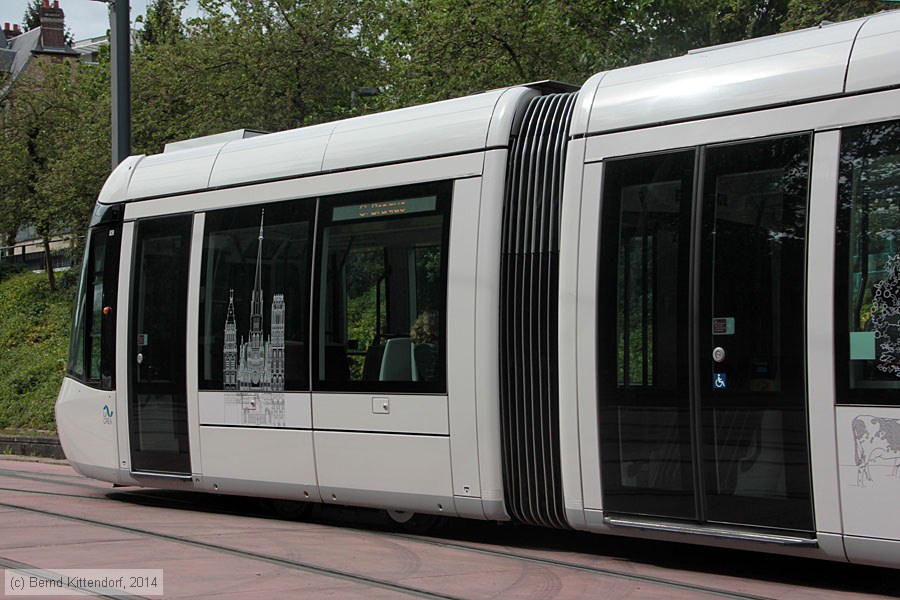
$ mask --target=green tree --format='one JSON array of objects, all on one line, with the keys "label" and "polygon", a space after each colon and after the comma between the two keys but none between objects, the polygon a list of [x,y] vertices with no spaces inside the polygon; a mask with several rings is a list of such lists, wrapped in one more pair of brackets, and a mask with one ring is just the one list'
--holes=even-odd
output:
[{"label": "green tree", "polygon": [[23,21],[22,25],[24,30],[27,31],[40,27],[41,23],[40,16],[40,9],[42,5],[42,0],[34,0],[26,7],[26,11],[23,17]]},{"label": "green tree", "polygon": [[616,24],[621,18],[621,10],[616,3],[600,3],[577,0],[565,3],[548,0],[387,0],[382,17],[382,25],[372,44],[388,67],[383,85],[387,92],[381,100],[382,106],[403,105],[441,99],[534,80],[555,79],[577,84],[598,70],[622,62],[609,52]]},{"label": "green tree", "polygon": [[818,25],[824,21],[841,21],[871,14],[893,6],[890,2],[873,0],[724,0],[632,0],[625,3],[621,31],[617,36],[621,43],[619,53],[627,65],[681,55],[691,49],[744,40]]},{"label": "green tree", "polygon": [[[102,115],[108,120],[108,96],[104,96],[103,78],[99,70],[67,62],[58,63],[44,61],[34,63],[25,77],[18,81],[6,103],[0,135],[0,177],[4,181],[3,206],[14,216],[4,217],[3,225],[10,229],[28,223],[34,226],[43,243],[47,266],[50,267],[50,241],[59,234],[83,231],[101,185],[108,173],[104,157],[109,155],[109,129],[103,124]],[[47,273],[51,291],[55,290],[55,275],[49,267]]]},{"label": "green tree", "polygon": [[681,55],[691,49],[777,33],[786,18],[789,0],[629,0],[607,3],[579,0],[385,0],[380,28],[371,27],[368,45],[387,67],[382,85],[386,92],[378,101],[381,108],[447,98],[528,81],[553,79],[579,85],[592,75],[603,70]]},{"label": "green tree", "polygon": [[2,245],[11,246],[16,243],[19,229],[26,224],[25,212],[22,201],[27,189],[25,174],[27,170],[27,154],[22,138],[14,128],[8,126],[4,121],[0,120],[0,141],[0,180],[3,184],[0,188],[0,230]]},{"label": "green tree", "polygon": [[639,0],[626,3],[622,25],[617,36],[618,53],[626,64],[634,64],[682,55],[689,50],[777,33],[786,9],[787,0],[770,0],[761,2],[757,0]]},{"label": "green tree", "polygon": [[351,102],[353,89],[373,83],[380,66],[363,45],[360,27],[368,9],[367,0],[334,3],[329,0],[232,0],[225,11],[220,1],[201,0],[205,15],[188,23],[185,39],[143,47],[134,57],[133,104],[135,150],[143,152],[159,152],[164,143],[239,128],[279,131],[356,114]]},{"label": "green tree", "polygon": [[865,16],[881,11],[899,7],[897,3],[877,0],[789,0],[787,14],[782,26],[785,31],[817,26],[825,21],[837,22]]},{"label": "green tree", "polygon": [[182,14],[186,4],[186,0],[153,0],[147,6],[145,18],[140,16],[135,21],[143,24],[143,28],[139,30],[138,37],[141,46],[175,43],[185,38],[185,27],[182,21]]}]

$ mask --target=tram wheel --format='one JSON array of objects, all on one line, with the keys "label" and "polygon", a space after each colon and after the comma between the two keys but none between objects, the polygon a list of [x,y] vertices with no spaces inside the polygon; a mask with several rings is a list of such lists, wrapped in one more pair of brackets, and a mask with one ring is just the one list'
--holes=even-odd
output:
[{"label": "tram wheel", "polygon": [[435,515],[396,510],[386,510],[388,517],[403,530],[412,533],[423,533],[436,528],[444,522],[444,517]]},{"label": "tram wheel", "polygon": [[282,518],[290,520],[299,520],[304,517],[310,508],[310,504],[306,502],[292,500],[276,499],[270,499],[269,504],[277,515]]}]

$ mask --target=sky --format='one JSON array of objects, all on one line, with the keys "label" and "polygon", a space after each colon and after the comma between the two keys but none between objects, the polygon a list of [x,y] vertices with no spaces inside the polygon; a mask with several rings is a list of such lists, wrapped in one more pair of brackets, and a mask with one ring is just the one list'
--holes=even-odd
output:
[{"label": "sky", "polygon": [[[71,32],[74,39],[78,40],[105,35],[109,27],[108,4],[94,0],[59,0],[60,6],[64,11],[66,26]],[[0,23],[21,24],[30,0],[0,0]],[[130,0],[131,15],[132,23],[137,16],[145,14],[148,0]],[[188,5],[183,14],[185,18],[197,17],[198,9],[196,0],[189,0]]]}]

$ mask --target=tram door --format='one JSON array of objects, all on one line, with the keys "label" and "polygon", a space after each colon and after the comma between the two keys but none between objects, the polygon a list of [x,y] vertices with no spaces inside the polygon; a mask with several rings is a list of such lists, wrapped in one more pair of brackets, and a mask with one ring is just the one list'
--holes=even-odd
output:
[{"label": "tram door", "polygon": [[136,225],[136,244],[132,273],[131,292],[132,296],[129,326],[129,431],[132,471],[188,475],[191,471],[189,451],[186,394],[186,334],[187,292],[192,216],[180,215],[139,221]]},{"label": "tram door", "polygon": [[606,514],[779,530],[806,531],[813,530],[805,403],[804,316],[805,247],[810,137],[806,135],[611,161],[607,163],[603,199],[599,302],[599,390],[603,500]]}]

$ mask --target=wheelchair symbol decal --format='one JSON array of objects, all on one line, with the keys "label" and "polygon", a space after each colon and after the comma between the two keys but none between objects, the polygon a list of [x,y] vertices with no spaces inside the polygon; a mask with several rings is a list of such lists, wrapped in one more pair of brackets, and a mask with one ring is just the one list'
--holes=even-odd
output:
[{"label": "wheelchair symbol decal", "polygon": [[714,378],[713,385],[715,389],[727,389],[727,379],[725,373],[715,373]]}]

